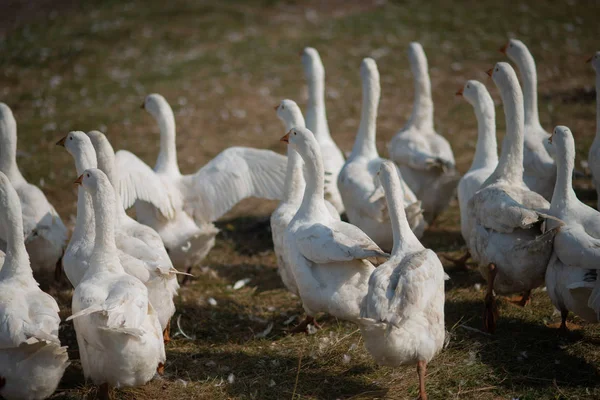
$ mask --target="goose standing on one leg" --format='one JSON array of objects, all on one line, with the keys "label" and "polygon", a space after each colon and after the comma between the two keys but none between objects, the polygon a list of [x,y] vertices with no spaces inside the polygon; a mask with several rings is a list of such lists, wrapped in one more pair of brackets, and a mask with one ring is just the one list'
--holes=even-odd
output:
[{"label": "goose standing on one leg", "polygon": [[326,114],[325,99],[325,70],[319,54],[316,49],[308,47],[302,51],[302,62],[308,86],[308,103],[306,111],[306,128],[313,132],[321,148],[327,183],[325,187],[325,199],[334,205],[340,215],[346,210],[337,186],[338,176],[344,164],[344,158],[343,154],[331,137]]},{"label": "goose standing on one leg", "polygon": [[[458,187],[458,196],[461,221],[461,233],[468,247],[472,227],[472,222],[469,217],[468,203],[472,196],[479,190],[481,186],[494,171],[498,162],[495,117],[494,103],[484,84],[474,80],[469,80],[456,94],[462,96],[473,106],[477,120],[478,128],[476,151],[469,171],[460,179]],[[464,264],[471,254],[467,252],[465,256],[455,262]]]},{"label": "goose standing on one leg", "polygon": [[597,194],[597,209],[600,209],[600,52],[598,52],[588,60],[594,69],[596,74],[596,81],[595,85],[596,89],[596,133],[588,154],[588,161],[593,181]]},{"label": "goose standing on one leg", "polygon": [[143,385],[152,379],[157,372],[162,373],[166,359],[161,326],[156,313],[149,301],[147,288],[136,278],[125,272],[117,254],[115,239],[115,197],[113,187],[104,173],[97,169],[87,169],[77,180],[92,197],[95,225],[94,247],[88,262],[89,267],[73,294],[72,307],[73,314],[67,320],[73,320],[80,352],[81,362],[85,377],[100,386],[101,393],[106,399],[110,387],[120,388]]},{"label": "goose standing on one leg", "polygon": [[358,321],[366,348],[378,364],[393,367],[409,364],[416,364],[419,377],[419,399],[426,400],[425,377],[427,363],[442,349],[445,340],[444,315],[444,284],[445,274],[441,263],[436,254],[422,245],[411,230],[404,213],[402,186],[396,167],[391,161],[384,161],[380,166],[379,177],[384,188],[394,233],[394,246],[390,258],[373,272],[369,280],[369,289],[361,308],[361,317]]},{"label": "goose standing on one leg", "polygon": [[552,251],[553,239],[557,229],[542,231],[543,223],[550,217],[546,214],[550,205],[541,195],[530,190],[523,181],[523,145],[524,135],[523,112],[523,97],[515,72],[509,64],[501,62],[488,72],[499,90],[503,101],[507,128],[498,165],[490,177],[483,183],[481,189],[469,200],[468,207],[473,224],[469,247],[474,257],[479,263],[480,272],[488,280],[488,288],[485,302],[484,325],[487,331],[494,332],[497,318],[497,311],[494,292],[501,294],[523,293],[520,304],[525,305],[529,299],[531,290],[543,284],[546,270]]},{"label": "goose standing on one leg", "polygon": [[[361,121],[352,152],[341,171],[338,180],[338,186],[347,211],[349,222],[360,228],[384,250],[389,251],[393,245],[393,235],[383,188],[377,181],[376,176],[384,159],[379,156],[376,146],[376,121],[380,95],[380,83],[379,74],[375,60],[366,57],[361,64],[361,75],[363,90]],[[407,185],[402,180],[404,198],[403,200],[411,227],[419,237],[423,234],[426,225],[421,208],[421,204]]]},{"label": "goose standing on one leg", "polygon": [[[17,138],[17,125],[11,109],[5,103],[0,103],[0,171],[6,175],[17,192],[21,203],[25,243],[30,260],[31,267],[37,280],[45,286],[51,281],[54,276],[56,268],[60,268],[60,260],[66,246],[68,232],[56,210],[48,201],[42,191],[37,187],[27,182],[20,172],[16,160]],[[3,241],[5,238],[0,236]]]},{"label": "goose standing on one leg", "polygon": [[332,218],[325,204],[324,195],[324,170],[319,146],[311,131],[305,128],[293,128],[281,140],[288,143],[301,155],[305,163],[305,174],[306,186],[300,207],[286,230],[284,240],[286,262],[292,271],[307,318],[294,331],[305,330],[319,312],[326,312],[338,318],[353,321],[359,318],[360,305],[368,289],[368,279],[374,268],[367,258],[388,256],[363,232],[353,225]]},{"label": "goose standing on one leg", "polygon": [[179,268],[190,268],[201,261],[213,246],[218,229],[212,223],[247,196],[278,200],[282,198],[287,158],[272,151],[241,147],[232,147],[225,150],[194,174],[182,175],[179,170],[175,142],[175,122],[172,110],[162,95],[152,94],[146,97],[143,106],[156,120],[160,128],[160,150],[154,171],[131,152],[121,150],[116,153],[116,162],[119,178],[118,186],[125,209],[135,204],[138,221],[151,227],[159,233],[174,265]]},{"label": "goose standing on one leg", "polygon": [[[555,158],[557,165],[557,178],[549,214],[564,221],[555,236],[553,250],[553,256],[546,272],[546,281],[547,292],[553,304],[561,313],[562,320],[560,328],[563,332],[567,330],[566,320],[570,310],[589,322],[598,322],[600,318],[600,276],[598,269],[600,269],[600,212],[579,201],[572,186],[572,178],[575,160],[575,146],[572,133],[567,127],[557,125],[550,139],[555,148]],[[547,227],[552,228],[561,225],[559,221],[548,220]]]},{"label": "goose standing on one leg", "polygon": [[427,59],[422,47],[419,43],[414,42],[409,45],[409,60],[415,83],[415,96],[412,113],[407,125],[394,136],[389,144],[390,159],[396,163],[400,169],[403,179],[421,202],[426,221],[430,224],[449,204],[460,177],[455,168],[455,161],[451,147],[447,140],[436,132],[434,128],[433,114],[434,108],[431,93],[431,85],[428,69]]},{"label": "goose standing on one leg", "polygon": [[54,393],[69,363],[66,347],[61,347],[58,335],[60,319],[58,305],[52,297],[41,290],[33,277],[23,237],[23,222],[19,198],[8,177],[0,171],[0,223],[6,239],[6,253],[4,261],[0,268],[0,396],[5,400],[45,399]]},{"label": "goose standing on one leg", "polygon": [[[304,178],[302,169],[304,164],[300,155],[290,146],[288,146],[287,153],[288,161],[283,198],[279,205],[272,214],[270,221],[274,249],[277,259],[279,273],[286,288],[292,293],[298,296],[298,290],[289,265],[286,262],[285,253],[284,238],[285,230],[297,212],[301,203],[306,184]],[[286,132],[295,127],[304,127],[304,119],[298,106],[294,101],[285,99],[276,107],[277,115],[284,123]],[[325,203],[333,219],[340,220],[340,216],[334,206],[326,200]]]},{"label": "goose standing on one leg", "polygon": [[525,128],[524,151],[524,181],[530,189],[542,195],[546,200],[550,201],[556,179],[556,166],[552,156],[554,149],[548,143],[549,134],[541,125],[539,119],[537,88],[537,74],[535,62],[533,57],[523,42],[512,38],[506,45],[501,48],[501,52],[507,55],[517,66],[522,78],[524,103],[524,124]]}]

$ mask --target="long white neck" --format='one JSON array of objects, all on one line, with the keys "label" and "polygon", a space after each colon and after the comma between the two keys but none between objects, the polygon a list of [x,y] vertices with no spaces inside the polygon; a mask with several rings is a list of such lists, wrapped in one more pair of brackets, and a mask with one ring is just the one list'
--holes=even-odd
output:
[{"label": "long white neck", "polygon": [[496,181],[501,179],[517,185],[523,185],[523,157],[524,135],[523,100],[520,87],[514,73],[509,79],[509,84],[501,86],[500,93],[503,101],[506,120],[506,134],[503,141],[502,150],[498,165],[493,173],[488,180],[488,182]]},{"label": "long white neck", "polygon": [[16,160],[17,142],[17,129],[16,122],[12,113],[8,107],[1,103],[0,102],[1,112],[2,112],[0,120],[0,172],[3,172],[13,184],[20,183],[25,181],[19,170]]},{"label": "long white neck", "polygon": [[[301,202],[305,187],[305,182],[303,174],[303,162],[301,156],[289,145],[287,151],[288,160],[286,174],[286,178],[284,186],[284,191],[283,202],[297,204]],[[294,110],[288,108],[290,115],[283,119],[286,132],[288,132],[295,127],[304,127],[305,125],[304,119],[299,109]]]},{"label": "long white neck", "polygon": [[158,113],[153,113],[156,120],[159,125],[160,133],[160,149],[157,161],[155,167],[155,171],[161,173],[177,175],[180,175],[177,159],[176,140],[176,131],[174,113],[166,101],[160,103]]},{"label": "long white neck", "polygon": [[433,116],[434,108],[431,93],[431,84],[428,69],[428,64],[426,56],[421,46],[413,46],[409,56],[411,70],[413,75],[415,88],[414,101],[412,113],[408,124],[421,129],[433,129]]},{"label": "long white neck", "polygon": [[355,159],[360,156],[364,157],[373,158],[379,157],[376,145],[376,123],[380,93],[380,79],[376,64],[373,60],[365,60],[361,67],[362,89],[362,104],[361,119],[356,139],[349,160]]},{"label": "long white neck", "polygon": [[4,213],[3,218],[5,222],[6,236],[6,253],[4,263],[0,271],[0,280],[8,279],[16,276],[33,278],[32,271],[30,267],[28,254],[24,243],[22,215],[20,202],[16,192],[9,182],[3,178],[3,203],[2,208]]},{"label": "long white neck", "polygon": [[522,48],[518,56],[514,60],[517,65],[521,75],[523,84],[524,108],[524,112],[525,124],[529,126],[540,126],[539,117],[537,91],[537,74],[535,60],[527,48]]},{"label": "long white neck", "polygon": [[125,210],[123,207],[118,188],[118,173],[116,165],[114,149],[108,140],[104,137],[94,141],[96,147],[97,153],[98,168],[106,174],[112,186],[113,186],[115,199],[116,224],[118,227],[123,219],[127,218]]},{"label": "long white neck", "polygon": [[422,249],[422,245],[412,231],[408,223],[404,207],[402,189],[398,174],[394,171],[387,180],[382,181],[384,188],[393,234],[393,243],[392,255],[396,255]]},{"label": "long white neck", "polygon": [[313,132],[318,141],[324,138],[331,138],[327,120],[325,101],[325,71],[320,57],[318,55],[311,60],[312,65],[306,66],[305,72],[308,88],[308,101],[306,113],[306,127]]},{"label": "long white neck", "polygon": [[90,264],[90,268],[106,270],[107,269],[116,272],[123,272],[122,265],[118,261],[116,244],[115,239],[115,217],[114,213],[115,205],[114,191],[110,182],[99,182],[97,192],[92,197],[93,201],[96,235],[92,257],[96,261]]},{"label": "long white neck", "polygon": [[475,154],[470,170],[489,167],[495,167],[498,162],[497,146],[494,104],[487,90],[484,95],[478,97],[478,101],[473,105],[478,123],[478,136]]},{"label": "long white neck", "polygon": [[[569,209],[573,201],[577,201],[576,195],[573,189],[572,182],[572,174],[574,169],[575,155],[575,150],[573,136],[569,135],[564,137],[564,142],[556,147],[557,178],[552,198],[550,210],[552,215],[556,215]],[[555,140],[563,140],[562,138],[555,138]]]},{"label": "long white neck", "polygon": [[314,139],[314,143],[307,146],[306,153],[303,157],[305,165],[305,178],[306,184],[302,201],[298,213],[305,215],[313,215],[327,210],[324,201],[324,169],[321,155],[318,143]]},{"label": "long white neck", "polygon": [[[95,226],[93,205],[91,196],[83,187],[79,186],[78,188],[76,221],[72,237],[69,245],[93,238],[95,234]],[[80,176],[86,169],[97,168],[96,153],[91,143],[89,146],[83,146],[74,156],[76,166],[77,176]]]}]

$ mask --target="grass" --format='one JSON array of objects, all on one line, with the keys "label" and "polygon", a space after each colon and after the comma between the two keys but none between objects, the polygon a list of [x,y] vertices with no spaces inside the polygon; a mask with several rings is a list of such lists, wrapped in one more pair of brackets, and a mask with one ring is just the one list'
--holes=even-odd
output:
[{"label": "grass", "polygon": [[[12,0],[0,19],[0,99],[12,107],[19,125],[20,166],[27,179],[40,185],[66,221],[72,221],[75,211],[74,170],[70,156],[53,144],[70,130],[104,130],[116,149],[131,149],[151,165],[157,154],[158,134],[153,120],[138,108],[146,94],[159,91],[171,102],[177,115],[179,163],[183,172],[193,171],[230,145],[244,145],[285,151],[277,140],[284,132],[271,107],[287,96],[305,105],[306,95],[298,51],[308,45],[319,48],[327,71],[327,107],[332,134],[342,149],[349,152],[357,129],[360,109],[359,67],[362,56],[375,57],[383,80],[378,122],[378,147],[385,156],[385,145],[411,114],[412,86],[406,55],[408,41],[421,41],[429,57],[438,130],[451,141],[460,171],[467,171],[475,148],[476,124],[470,105],[452,95],[468,79],[482,80],[500,105],[497,90],[483,72],[504,58],[497,50],[509,36],[517,36],[529,46],[538,63],[541,121],[548,131],[556,123],[570,126],[576,138],[578,161],[585,159],[595,129],[594,74],[584,60],[597,50],[597,7],[588,2],[539,2],[530,5],[504,6],[502,2],[472,0],[453,6],[441,0],[397,2],[372,1],[285,2],[270,0],[216,4],[206,1],[102,1],[81,6],[66,2]],[[391,369],[376,366],[364,349],[356,326],[323,316],[325,329],[312,336],[286,336],[285,323],[303,316],[299,301],[285,291],[277,275],[267,218],[274,204],[247,200],[222,219],[216,248],[196,271],[197,278],[180,292],[175,320],[192,340],[179,336],[167,346],[166,375],[141,388],[119,390],[114,393],[119,399],[259,399],[414,398],[417,394],[416,371],[411,367]],[[500,300],[501,316],[497,333],[491,336],[480,333],[483,292],[479,272],[447,266],[446,326],[451,337],[448,347],[430,364],[427,385],[431,399],[599,399],[600,328],[572,318],[583,327],[564,339],[546,325],[559,320],[544,291],[535,292],[532,305],[522,309]],[[458,255],[464,244],[460,235],[458,207],[455,202],[422,240],[440,254]],[[92,398],[95,389],[83,381],[72,325],[65,323],[60,336],[69,346],[73,362],[53,399]],[[575,182],[583,200],[595,202],[589,180]],[[64,317],[69,315],[70,291],[56,292]],[[251,278],[244,288],[233,291],[235,281]],[[498,129],[502,133],[505,121],[498,107]],[[273,324],[266,337],[256,337]]]}]

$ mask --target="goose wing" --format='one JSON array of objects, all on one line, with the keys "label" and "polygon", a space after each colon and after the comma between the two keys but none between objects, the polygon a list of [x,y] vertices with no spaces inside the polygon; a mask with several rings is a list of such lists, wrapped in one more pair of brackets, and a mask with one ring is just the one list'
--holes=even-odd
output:
[{"label": "goose wing", "polygon": [[117,185],[117,189],[120,195],[124,208],[126,209],[132,206],[138,200],[148,202],[158,209],[162,215],[169,219],[173,219],[175,212],[175,208],[173,199],[169,192],[165,187],[159,176],[145,163],[132,153],[124,150],[120,150],[115,155],[115,161],[117,169],[119,173],[119,181]]},{"label": "goose wing", "polygon": [[282,198],[287,162],[286,157],[269,150],[265,150],[241,147],[233,147],[225,150],[194,174],[185,176],[182,181],[181,189],[184,194],[184,210],[198,222],[205,223],[214,221],[222,216],[241,200],[248,197],[257,197],[275,200]]}]

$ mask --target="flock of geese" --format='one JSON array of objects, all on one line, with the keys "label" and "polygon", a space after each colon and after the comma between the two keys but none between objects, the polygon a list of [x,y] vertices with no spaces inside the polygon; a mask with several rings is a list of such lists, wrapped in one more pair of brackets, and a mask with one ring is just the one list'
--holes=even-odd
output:
[{"label": "flock of geese", "polygon": [[[7,399],[45,399],[55,390],[70,360],[58,337],[59,309],[55,299],[44,291],[63,271],[73,287],[72,315],[84,376],[98,386],[100,398],[110,398],[110,388],[144,385],[164,369],[174,299],[180,287],[177,275],[188,275],[213,247],[218,229],[212,224],[243,198],[252,197],[281,200],[270,220],[279,273],[286,288],[300,298],[307,317],[291,332],[303,332],[319,326],[315,318],[321,312],[358,324],[367,350],[379,365],[417,364],[420,399],[426,399],[425,378],[427,363],[443,348],[446,337],[444,322],[444,280],[448,279],[435,252],[424,247],[419,240],[425,230],[448,205],[457,186],[461,218],[461,231],[469,251],[457,264],[471,257],[488,283],[485,299],[484,328],[493,334],[498,316],[495,294],[521,294],[520,305],[527,305],[532,289],[545,285],[554,306],[561,312],[563,331],[569,311],[590,322],[600,319],[600,213],[578,200],[572,186],[576,146],[570,129],[558,125],[550,135],[541,127],[538,115],[535,60],[522,42],[513,39],[501,50],[518,66],[522,87],[511,65],[500,61],[488,73],[501,94],[506,120],[506,134],[498,158],[494,104],[484,84],[471,79],[457,92],[473,106],[478,125],[477,146],[472,164],[465,176],[458,175],[450,143],[435,131],[428,63],[421,44],[411,42],[408,53],[415,84],[415,98],[411,118],[389,143],[389,159],[380,158],[376,145],[376,123],[381,81],[375,60],[365,57],[360,68],[363,95],[361,121],[352,151],[346,160],[330,135],[325,108],[325,73],[318,51],[307,47],[301,56],[310,94],[305,118],[295,101],[284,99],[275,109],[286,130],[287,157],[265,150],[240,147],[228,148],[193,175],[181,175],[177,163],[175,118],[167,101],[160,94],[147,95],[142,106],[156,121],[160,130],[160,153],[153,169],[128,150],[115,152],[103,133],[73,131],[58,142],[73,158],[78,179],[77,217],[72,236],[40,189],[25,180],[16,164],[17,124],[9,107],[0,102],[0,231],[0,395]],[[598,101],[598,130],[589,154],[589,164],[600,199],[600,105]],[[589,60],[596,72],[596,89],[600,94],[600,51]],[[137,221],[124,211],[134,205]]]}]

